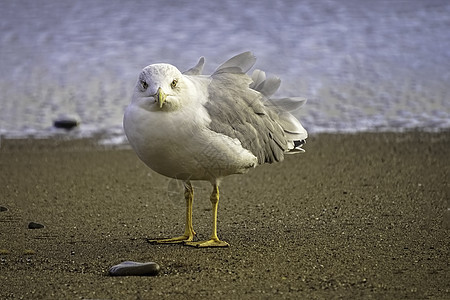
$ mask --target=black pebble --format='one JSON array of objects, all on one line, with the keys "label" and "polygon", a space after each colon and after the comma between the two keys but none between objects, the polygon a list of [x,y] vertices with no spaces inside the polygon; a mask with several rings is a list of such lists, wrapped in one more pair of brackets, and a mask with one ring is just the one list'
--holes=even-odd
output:
[{"label": "black pebble", "polygon": [[33,222],[30,222],[28,225],[28,229],[37,229],[44,228],[45,226],[41,224]]},{"label": "black pebble", "polygon": [[64,119],[60,120],[55,120],[54,123],[54,127],[59,128],[61,128],[69,130],[77,126],[78,126],[78,122],[76,120],[70,119]]}]

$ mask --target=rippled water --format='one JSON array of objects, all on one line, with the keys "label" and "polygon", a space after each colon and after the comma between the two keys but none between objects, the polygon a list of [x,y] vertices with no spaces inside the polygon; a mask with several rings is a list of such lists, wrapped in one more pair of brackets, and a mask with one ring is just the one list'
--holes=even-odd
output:
[{"label": "rippled water", "polygon": [[86,136],[103,132],[119,141],[123,138],[121,122],[124,108],[128,103],[138,72],[149,63],[169,62],[184,70],[194,65],[200,56],[205,56],[207,61],[205,72],[211,72],[223,61],[240,52],[250,50],[258,57],[256,67],[283,79],[278,96],[305,96],[310,100],[299,114],[304,125],[311,132],[396,131],[417,128],[436,131],[450,128],[450,1],[405,1],[260,1],[173,1],[91,1],[15,0],[0,2],[0,134],[11,137],[56,135],[62,132],[51,127],[54,120],[63,116],[79,118],[81,125],[72,136]]}]

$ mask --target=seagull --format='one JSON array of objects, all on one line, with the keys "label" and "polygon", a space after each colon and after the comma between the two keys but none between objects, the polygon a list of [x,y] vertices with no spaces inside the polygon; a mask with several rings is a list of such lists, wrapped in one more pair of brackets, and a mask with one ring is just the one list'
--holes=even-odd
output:
[{"label": "seagull", "polygon": [[[299,97],[274,99],[270,98],[277,90],[281,82],[277,77],[266,78],[265,72],[255,69],[250,77],[247,73],[254,64],[257,58],[250,52],[244,52],[233,57],[218,67],[212,75],[202,75],[205,60],[202,56],[196,66],[182,73],[173,65],[162,63],[149,65],[143,69],[139,76],[132,96],[132,100],[125,110],[123,122],[124,130],[129,142],[139,158],[151,169],[162,175],[182,181],[185,189],[186,219],[184,234],[173,238],[149,241],[156,243],[183,243],[188,246],[203,247],[229,247],[228,243],[219,239],[217,235],[217,216],[219,197],[219,184],[224,177],[234,174],[243,174],[261,164],[279,162],[284,159],[284,155],[304,152],[303,145],[307,136],[307,132],[297,119],[290,113],[300,108],[307,100]],[[212,232],[209,240],[194,241],[196,233],[192,224],[192,214],[194,191],[191,181],[196,180],[208,181],[213,185],[210,200],[212,204]]]}]

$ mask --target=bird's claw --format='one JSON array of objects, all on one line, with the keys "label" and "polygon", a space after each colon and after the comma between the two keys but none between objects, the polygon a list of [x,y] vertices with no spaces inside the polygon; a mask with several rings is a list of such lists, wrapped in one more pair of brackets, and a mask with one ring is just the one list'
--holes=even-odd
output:
[{"label": "bird's claw", "polygon": [[189,242],[193,241],[194,235],[188,235],[190,236],[184,235],[176,237],[165,239],[147,239],[148,242],[154,244],[165,243],[169,244],[178,243]]},{"label": "bird's claw", "polygon": [[184,242],[184,245],[200,248],[207,247],[229,247],[229,245],[227,242],[216,239],[209,239],[211,240],[201,241],[196,242],[188,241]]}]

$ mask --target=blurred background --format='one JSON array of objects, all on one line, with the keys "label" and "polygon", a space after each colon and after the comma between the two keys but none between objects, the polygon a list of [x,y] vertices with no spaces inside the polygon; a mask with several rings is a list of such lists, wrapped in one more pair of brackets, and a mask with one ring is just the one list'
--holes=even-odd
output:
[{"label": "blurred background", "polygon": [[52,127],[54,119],[75,118],[81,121],[79,128],[68,134],[74,137],[87,137],[100,134],[105,144],[125,142],[122,127],[123,111],[129,102],[136,79],[142,68],[152,63],[165,62],[175,65],[182,71],[194,66],[201,55],[206,57],[205,74],[210,73],[221,63],[235,54],[250,50],[258,57],[255,67],[282,78],[282,84],[276,96],[304,96],[309,101],[297,115],[309,132],[403,131],[417,128],[428,131],[449,130],[450,123],[450,0],[415,0],[277,1],[264,0],[252,1],[233,0],[211,1],[146,1],[92,0],[64,1],[42,0],[1,0],[0,6],[0,134],[5,137],[49,137],[68,133]]}]

